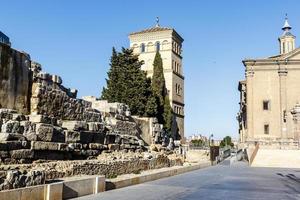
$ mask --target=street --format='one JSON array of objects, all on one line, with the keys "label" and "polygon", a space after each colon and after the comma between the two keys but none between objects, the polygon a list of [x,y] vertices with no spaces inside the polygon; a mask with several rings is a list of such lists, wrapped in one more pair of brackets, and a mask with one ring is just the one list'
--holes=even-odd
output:
[{"label": "street", "polygon": [[127,199],[133,200],[137,199],[150,200],[192,199],[210,199],[214,200],[219,199],[238,199],[253,200],[264,199],[281,200],[286,199],[293,200],[300,199],[300,170],[294,169],[253,168],[248,167],[245,163],[238,163],[232,166],[229,165],[229,161],[226,161],[221,164],[216,166],[198,170],[191,172],[155,181],[110,191],[94,195],[82,197],[77,199],[84,200],[94,200],[98,199],[109,200],[123,200]]}]

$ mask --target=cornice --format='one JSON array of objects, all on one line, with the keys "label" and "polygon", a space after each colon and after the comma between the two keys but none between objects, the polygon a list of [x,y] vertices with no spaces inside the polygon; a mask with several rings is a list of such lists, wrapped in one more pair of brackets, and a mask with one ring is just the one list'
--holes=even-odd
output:
[{"label": "cornice", "polygon": [[173,103],[179,105],[183,107],[185,106],[185,104],[175,100],[172,100]]},{"label": "cornice", "polygon": [[184,80],[186,78],[184,76],[174,71],[173,70],[173,74],[177,75],[178,77]]}]

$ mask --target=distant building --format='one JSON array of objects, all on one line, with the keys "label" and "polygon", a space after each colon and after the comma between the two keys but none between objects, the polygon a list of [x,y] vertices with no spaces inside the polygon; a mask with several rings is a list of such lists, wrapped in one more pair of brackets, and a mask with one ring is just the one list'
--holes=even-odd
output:
[{"label": "distant building", "polygon": [[200,134],[198,135],[194,134],[194,135],[188,137],[188,141],[197,140],[201,140],[205,142],[209,141],[208,140],[206,136]]},{"label": "distant building", "polygon": [[0,31],[0,43],[2,43],[10,46],[11,44],[8,36],[7,36],[3,33]]},{"label": "distant building", "polygon": [[300,48],[295,48],[295,37],[291,32],[292,27],[288,23],[287,17],[282,29],[283,33],[279,38],[279,55],[269,57],[261,59],[246,59],[242,61],[245,67],[245,80],[239,82],[240,100],[240,110],[238,114],[240,142],[252,142],[256,141],[275,142],[299,142],[300,136],[300,52]]},{"label": "distant building", "polygon": [[184,79],[182,61],[182,44],[184,40],[173,28],[160,27],[158,20],[156,26],[140,31],[129,34],[130,43],[130,47],[133,49],[134,53],[139,55],[139,59],[144,61],[144,64],[141,69],[146,71],[148,76],[152,78],[153,72],[153,63],[155,56],[156,52],[159,51],[161,55],[163,61],[164,75],[171,105],[173,109],[174,117],[172,131],[175,140],[184,140]]}]

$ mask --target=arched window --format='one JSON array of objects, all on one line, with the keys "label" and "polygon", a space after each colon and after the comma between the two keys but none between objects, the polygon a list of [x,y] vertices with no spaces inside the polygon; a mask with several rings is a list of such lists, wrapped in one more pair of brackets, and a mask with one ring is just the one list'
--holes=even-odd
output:
[{"label": "arched window", "polygon": [[141,49],[140,48],[141,52],[141,53],[145,52],[145,44],[143,42],[140,47]]},{"label": "arched window", "polygon": [[156,50],[157,52],[160,51],[160,43],[158,42],[156,42]]}]

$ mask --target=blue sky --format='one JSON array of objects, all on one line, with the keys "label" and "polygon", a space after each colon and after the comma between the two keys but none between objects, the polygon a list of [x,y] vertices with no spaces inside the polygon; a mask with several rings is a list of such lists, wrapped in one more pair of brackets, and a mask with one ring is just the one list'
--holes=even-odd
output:
[{"label": "blue sky", "polygon": [[299,10],[300,2],[296,0],[275,0],[271,1],[253,0],[204,1],[188,0],[183,1],[157,0],[122,0],[108,1],[88,0],[84,1],[74,0],[53,0],[49,1],[31,0],[24,1],[12,0],[8,1],[0,0],[1,9],[0,16],[0,30],[7,34],[11,39],[13,48],[26,51],[31,55],[32,59],[42,64],[44,71],[60,75],[66,87],[77,88],[80,96],[90,95],[99,96],[105,81],[111,50],[114,45],[118,49],[129,46],[128,33],[154,26],[156,16],[160,16],[160,25],[175,28],[185,40],[183,48],[185,83],[185,131],[186,135],[199,134],[214,134],[216,139],[228,135],[238,138],[237,129],[236,114],[238,110],[239,94],[237,90],[238,81],[244,78],[244,68],[241,62],[244,58],[264,57],[277,54],[279,50],[277,38],[282,33],[281,28],[283,24],[285,13],[288,13],[290,23],[293,27],[292,31],[296,36],[300,36],[300,14]]}]

